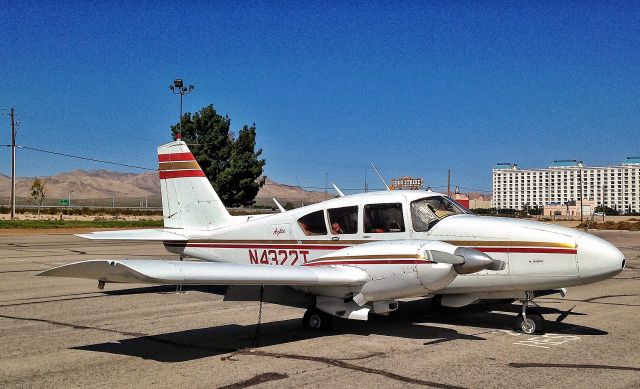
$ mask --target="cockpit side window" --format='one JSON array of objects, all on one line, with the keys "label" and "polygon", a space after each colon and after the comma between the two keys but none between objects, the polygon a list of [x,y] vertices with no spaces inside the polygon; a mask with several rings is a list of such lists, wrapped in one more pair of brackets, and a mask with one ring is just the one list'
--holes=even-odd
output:
[{"label": "cockpit side window", "polygon": [[364,229],[365,233],[377,233],[400,232],[405,232],[405,227],[401,203],[386,203],[382,204],[369,204],[364,206]]},{"label": "cockpit side window", "polygon": [[358,206],[349,206],[351,207],[346,207],[330,209],[327,210],[329,218],[329,223],[331,227],[331,235],[346,234],[353,234],[357,233],[358,210]]},{"label": "cockpit side window", "polygon": [[414,201],[411,204],[411,211],[412,223],[414,231],[419,232],[424,232],[428,231],[431,222],[439,220],[432,211],[426,199]]},{"label": "cockpit side window", "polygon": [[472,213],[448,197],[442,196],[434,196],[414,201],[411,204],[411,214],[414,231],[419,232],[427,231],[428,229],[432,227],[440,220],[448,216],[460,214]]},{"label": "cockpit side window", "polygon": [[306,215],[298,219],[298,223],[304,234],[308,236],[315,235],[327,235],[327,230],[324,216],[324,212],[321,210]]}]

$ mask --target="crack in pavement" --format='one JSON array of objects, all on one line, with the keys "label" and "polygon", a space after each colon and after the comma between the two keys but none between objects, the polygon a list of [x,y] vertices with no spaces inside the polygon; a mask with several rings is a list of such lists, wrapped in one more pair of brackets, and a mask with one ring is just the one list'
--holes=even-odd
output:
[{"label": "crack in pavement", "polygon": [[[55,295],[43,296],[32,297],[24,298],[11,299],[2,301],[2,303],[6,303],[10,301],[16,302],[19,301],[25,301],[43,299],[49,299],[61,297],[71,297],[91,295],[101,295],[99,294],[103,292],[83,292],[79,293],[75,293]],[[54,300],[48,300],[51,301],[56,301]]]},{"label": "crack in pavement", "polygon": [[235,361],[234,356],[245,355],[249,355],[276,358],[283,358],[295,360],[300,360],[316,362],[345,369],[362,372],[369,374],[374,374],[389,378],[398,381],[411,384],[447,389],[460,389],[464,387],[422,380],[393,373],[385,370],[366,367],[353,364],[340,359],[293,354],[270,352],[252,349],[247,349],[236,352],[221,358],[223,361],[228,360]]},{"label": "crack in pavement", "polygon": [[108,297],[111,295],[106,295],[102,294],[102,295],[91,296],[75,297],[66,298],[54,299],[39,301],[34,301],[17,303],[5,304],[0,304],[0,307],[9,307],[27,305],[32,305],[48,303],[57,302],[77,300],[88,299],[99,298],[104,297]]},{"label": "crack in pavement", "polygon": [[589,302],[593,302],[596,300],[608,298],[617,297],[636,297],[640,296],[640,295],[636,294],[609,294],[611,295],[606,295],[595,297],[589,298],[582,301]]},{"label": "crack in pavement", "polygon": [[581,369],[598,369],[611,370],[632,371],[636,371],[640,372],[640,368],[636,367],[618,366],[610,365],[588,364],[567,364],[545,363],[509,363],[508,366],[516,368],[558,368]]},{"label": "crack in pavement", "polygon": [[39,272],[45,270],[43,269],[28,269],[24,270],[14,270],[0,271],[0,274],[11,273],[16,273],[35,272]]},{"label": "crack in pavement", "polygon": [[77,324],[68,323],[45,319],[36,318],[28,317],[12,316],[8,315],[0,314],[0,318],[12,319],[15,320],[37,322],[43,323],[70,328],[76,329],[91,330],[96,330],[111,333],[115,333],[126,336],[132,336],[145,337],[150,335],[141,333],[124,331],[110,329],[90,326]]},{"label": "crack in pavement", "polygon": [[220,387],[219,389],[239,389],[246,388],[252,386],[261,384],[266,382],[288,378],[288,375],[275,372],[269,372],[257,375],[249,379],[236,383]]},{"label": "crack in pavement", "polygon": [[95,330],[103,332],[119,334],[119,335],[135,337],[141,338],[162,344],[169,345],[181,348],[196,349],[206,351],[223,352],[227,353],[232,352],[236,352],[237,348],[212,348],[195,345],[181,343],[161,338],[161,337],[138,332],[133,332],[117,330],[92,326],[61,322],[52,320],[28,317],[13,316],[0,314],[0,318],[3,318],[16,320],[37,322],[42,323],[75,329],[86,330]]},{"label": "crack in pavement", "polygon": [[573,299],[561,298],[542,298],[539,300],[548,300],[565,301],[578,302],[590,304],[609,305],[619,306],[634,307],[640,307],[640,304],[631,304],[617,303],[607,302],[593,301],[598,299],[612,297],[634,297],[639,295],[612,295],[610,296],[603,296],[595,297],[584,300]]}]

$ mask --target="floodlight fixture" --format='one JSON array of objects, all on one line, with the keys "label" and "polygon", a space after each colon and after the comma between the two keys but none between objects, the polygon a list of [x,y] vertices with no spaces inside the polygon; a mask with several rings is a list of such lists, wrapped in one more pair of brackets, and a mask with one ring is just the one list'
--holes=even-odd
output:
[{"label": "floodlight fixture", "polygon": [[182,127],[183,96],[192,92],[195,86],[191,85],[185,86],[182,79],[175,79],[173,83],[169,87],[173,94],[180,94],[180,106],[179,127],[179,131],[176,137],[177,139],[181,139]]}]

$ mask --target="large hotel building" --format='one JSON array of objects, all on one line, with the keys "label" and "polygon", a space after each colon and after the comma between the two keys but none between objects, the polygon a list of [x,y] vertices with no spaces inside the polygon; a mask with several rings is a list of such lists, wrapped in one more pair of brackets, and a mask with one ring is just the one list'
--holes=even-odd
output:
[{"label": "large hotel building", "polygon": [[620,166],[598,167],[585,166],[582,162],[573,160],[554,161],[547,169],[520,169],[517,164],[507,163],[498,163],[493,169],[493,190],[492,207],[503,209],[511,209],[522,210],[528,207],[541,207],[552,205],[579,204],[580,199],[593,201],[598,205],[603,205],[617,210],[622,213],[640,212],[640,157],[629,157]]}]

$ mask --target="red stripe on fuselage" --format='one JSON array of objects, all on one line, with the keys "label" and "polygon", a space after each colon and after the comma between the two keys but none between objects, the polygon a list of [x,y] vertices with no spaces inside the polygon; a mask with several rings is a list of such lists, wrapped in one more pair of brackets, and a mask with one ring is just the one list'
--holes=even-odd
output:
[{"label": "red stripe on fuselage", "polygon": [[185,153],[161,154],[158,154],[158,158],[159,162],[181,161],[183,161],[196,160],[191,152],[187,152]]},{"label": "red stripe on fuselage", "polygon": [[331,261],[333,260],[323,261],[322,259],[318,259],[313,262],[311,262],[301,265],[304,266],[320,266],[327,265],[325,266],[334,265],[350,265],[373,264],[379,264],[383,265],[388,264],[394,265],[401,264],[430,264],[434,262],[426,260],[369,260],[347,261],[349,260],[341,261]]},{"label": "red stripe on fuselage", "polygon": [[205,177],[204,171],[200,170],[176,170],[174,171],[160,171],[159,174],[160,179],[185,178],[186,177]]},{"label": "red stripe on fuselage", "polygon": [[[187,243],[187,247],[210,248],[235,249],[300,249],[323,250],[338,250],[343,248],[352,247],[349,245],[313,245],[299,244],[295,245],[285,244],[271,244],[267,245],[259,243],[253,244],[214,243]],[[522,247],[472,247],[468,247],[483,252],[520,253],[543,254],[577,254],[577,249],[548,248],[540,248],[534,247],[530,248]]]},{"label": "red stripe on fuselage", "polygon": [[272,244],[268,245],[262,244],[228,244],[222,243],[218,244],[210,243],[187,243],[186,247],[209,248],[238,249],[292,249],[323,250],[337,250],[351,246],[323,245],[308,245],[300,244],[296,245],[284,244]]},{"label": "red stripe on fuselage", "polygon": [[490,253],[490,252],[511,253],[521,253],[544,254],[576,254],[578,250],[574,249],[550,248],[534,248],[512,247],[469,247],[479,251]]}]

